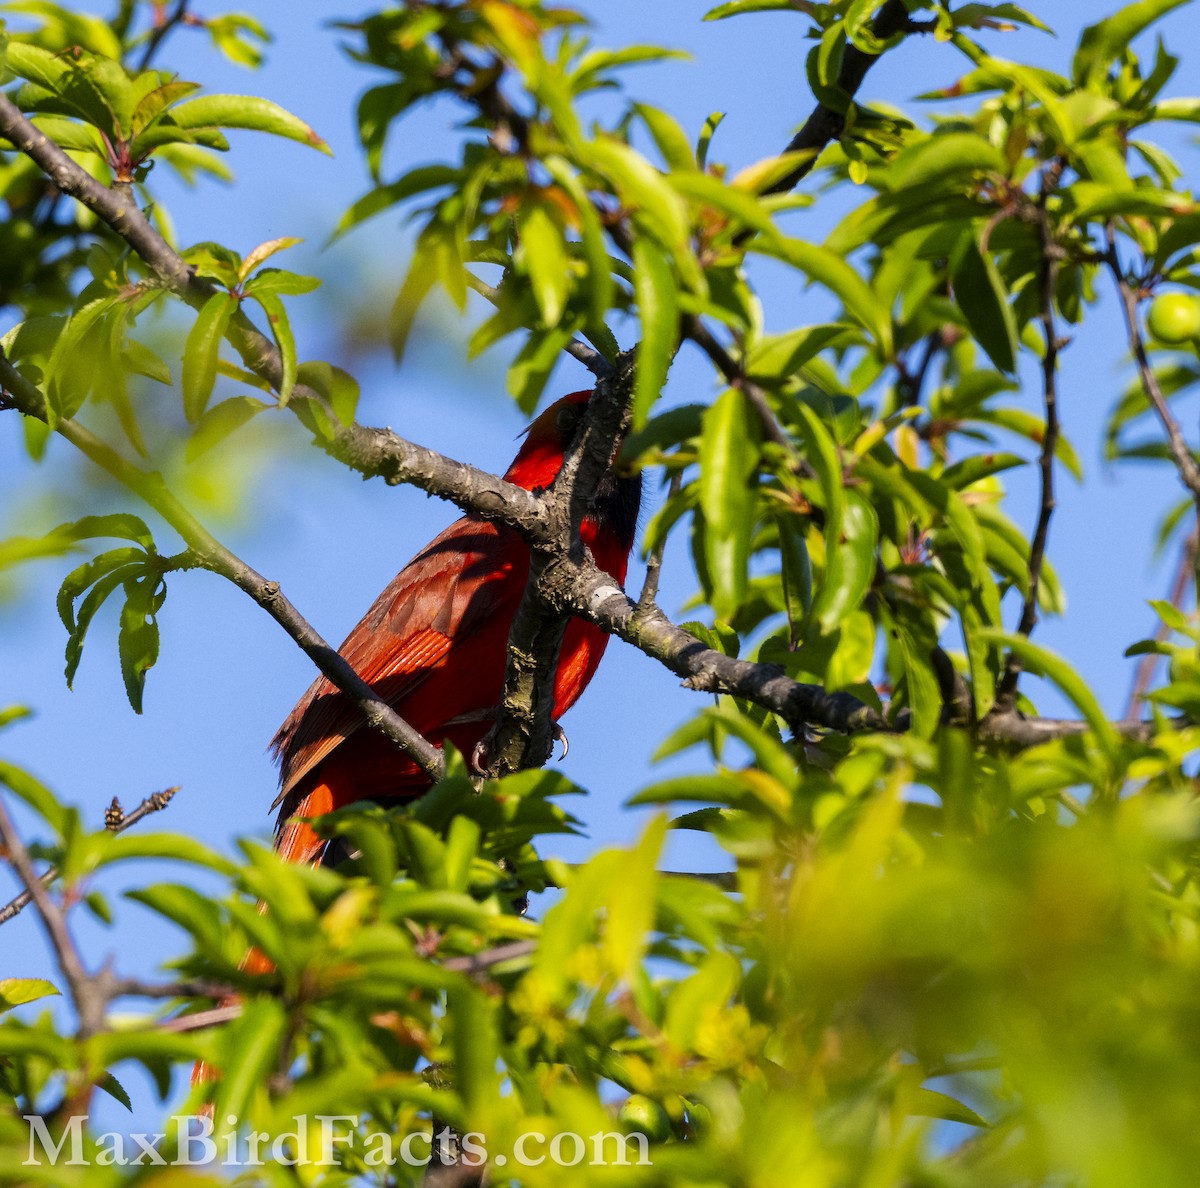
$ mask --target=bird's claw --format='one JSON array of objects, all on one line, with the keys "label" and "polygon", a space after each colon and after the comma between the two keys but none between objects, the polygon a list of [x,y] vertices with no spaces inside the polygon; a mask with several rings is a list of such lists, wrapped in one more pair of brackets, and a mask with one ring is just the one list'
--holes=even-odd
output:
[{"label": "bird's claw", "polygon": [[490,764],[490,755],[486,737],[480,740],[471,752],[470,763],[471,768],[478,776],[483,777],[487,775]]},{"label": "bird's claw", "polygon": [[565,759],[569,751],[569,739],[565,731],[558,722],[552,724],[552,736],[555,742],[560,742],[562,745],[562,751],[558,758],[559,763]]}]

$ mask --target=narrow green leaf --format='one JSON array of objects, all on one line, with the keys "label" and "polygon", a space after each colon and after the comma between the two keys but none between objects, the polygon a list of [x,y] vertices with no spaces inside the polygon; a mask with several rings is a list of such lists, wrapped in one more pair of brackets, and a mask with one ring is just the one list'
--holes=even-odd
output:
[{"label": "narrow green leaf", "polygon": [[146,672],[157,662],[159,647],[159,634],[155,616],[166,590],[160,575],[150,574],[143,578],[127,580],[125,584],[126,601],[121,613],[118,647],[123,679],[130,704],[136,713],[141,713]]},{"label": "narrow green leaf", "polygon": [[217,1084],[214,1114],[223,1124],[226,1117],[244,1118],[249,1116],[249,1106],[278,1062],[278,1052],[286,1030],[287,1018],[283,1004],[272,998],[257,997],[243,1002],[241,1015],[222,1031],[220,1047],[220,1063],[221,1077]]},{"label": "narrow green leaf", "polygon": [[991,628],[980,628],[978,633],[982,638],[1007,648],[1020,660],[1027,669],[1050,680],[1079,711],[1094,732],[1102,748],[1111,756],[1115,755],[1120,743],[1119,737],[1087,683],[1063,658],[1022,636]]},{"label": "narrow green leaf", "polygon": [[260,97],[222,94],[201,96],[184,102],[171,109],[172,119],[181,127],[190,129],[209,126],[260,131],[294,140],[311,146],[328,155],[333,152],[311,127],[278,105]]},{"label": "narrow green leaf", "polygon": [[668,167],[673,170],[694,170],[696,166],[695,159],[691,144],[683,130],[675,120],[664,111],[646,104],[634,103],[633,109],[645,124]]},{"label": "narrow green leaf", "polygon": [[526,273],[544,325],[548,328],[556,325],[561,319],[570,289],[571,273],[562,230],[544,201],[530,200],[523,203],[517,214],[516,223],[519,240],[513,261]]},{"label": "narrow green leaf", "polygon": [[867,284],[843,258],[826,248],[800,240],[781,236],[773,240],[761,238],[752,242],[751,249],[782,260],[801,271],[811,280],[826,288],[843,303],[847,311],[871,333],[877,343],[881,357],[890,359],[894,351],[891,316],[890,311],[880,302]]},{"label": "narrow green leaf", "polygon": [[319,278],[303,275],[280,269],[268,268],[258,271],[243,287],[243,292],[250,296],[263,292],[287,295],[302,295],[313,291],[321,286],[322,282]]},{"label": "narrow green leaf", "polygon": [[206,411],[197,423],[185,449],[185,459],[190,463],[261,413],[275,406],[249,396],[239,396],[224,400]]},{"label": "narrow green leaf", "polygon": [[665,253],[651,240],[639,236],[633,246],[635,289],[641,322],[641,341],[638,351],[633,404],[633,426],[635,430],[644,426],[665,382],[677,342],[679,309],[675,278]]},{"label": "narrow green leaf", "polygon": [[729,619],[746,597],[749,577],[748,568],[757,500],[756,474],[760,455],[761,425],[745,396],[735,389],[726,389],[704,416],[699,455],[700,469],[700,505],[705,517],[705,555],[713,588],[712,605],[718,618]]},{"label": "narrow green leaf", "polygon": [[298,366],[296,344],[284,304],[276,293],[259,289],[252,295],[266,313],[281,357],[282,373],[279,388],[279,407],[286,406],[295,385]]},{"label": "narrow green leaf", "polygon": [[723,3],[706,12],[703,18],[706,21],[726,19],[733,16],[749,13],[772,11],[798,11],[794,0],[729,0],[729,2]]},{"label": "narrow green leaf", "polygon": [[330,404],[339,423],[348,426],[354,423],[360,392],[360,386],[357,380],[348,372],[323,361],[309,361],[300,364],[297,369],[297,382],[306,384],[320,393]]},{"label": "narrow green leaf", "polygon": [[707,167],[707,158],[712,139],[717,128],[726,116],[724,112],[712,112],[705,121],[697,142],[696,157],[697,168],[704,171]]},{"label": "narrow green leaf", "polygon": [[990,256],[983,253],[973,236],[964,240],[953,274],[954,295],[972,334],[998,369],[1010,375],[1015,371],[1018,345],[1016,321],[1002,280]]},{"label": "narrow green leaf", "polygon": [[582,281],[587,287],[588,313],[587,334],[603,334],[611,338],[604,321],[613,302],[614,288],[609,257],[602,224],[591,200],[584,187],[568,162],[559,157],[550,157],[543,161],[549,173],[571,198],[579,217],[579,230],[584,257],[587,267]]},{"label": "narrow green leaf", "polygon": [[1113,15],[1083,30],[1072,66],[1072,73],[1076,82],[1090,89],[1097,89],[1107,76],[1114,61],[1141,31],[1187,0],[1140,0],[1136,3],[1127,4]]},{"label": "narrow green leaf", "polygon": [[182,364],[183,407],[187,419],[194,423],[203,415],[214,388],[221,342],[238,302],[231,294],[221,292],[209,298],[199,312],[186,341]]}]

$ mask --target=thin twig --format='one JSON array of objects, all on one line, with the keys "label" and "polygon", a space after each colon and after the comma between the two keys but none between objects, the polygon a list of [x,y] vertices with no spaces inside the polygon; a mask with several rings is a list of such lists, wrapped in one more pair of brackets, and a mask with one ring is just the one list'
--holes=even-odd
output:
[{"label": "thin twig", "polygon": [[79,1036],[86,1039],[103,1028],[105,999],[96,993],[94,985],[84,968],[78,951],[68,929],[62,909],[51,897],[33,867],[29,853],[14,826],[2,796],[0,796],[0,843],[30,896],[46,932],[59,967],[68,985],[79,1020]]},{"label": "thin twig", "polygon": [[[1036,211],[1041,250],[1040,261],[1039,316],[1043,338],[1042,376],[1045,423],[1039,459],[1040,487],[1039,512],[1031,545],[1028,566],[1028,581],[1017,631],[1020,635],[1028,637],[1036,626],[1039,594],[1050,525],[1056,504],[1054,466],[1060,431],[1057,390],[1057,368],[1059,345],[1054,310],[1058,273],[1062,250],[1055,238],[1045,202],[1056,185],[1062,169],[1051,166],[1044,175]],[[1010,708],[1015,698],[1022,668],[1020,659],[1013,653],[1008,656],[996,693],[997,704],[1003,709]]]},{"label": "thin twig", "polygon": [[[138,468],[73,419],[63,417],[54,428],[95,463],[144,500],[184,539],[199,564],[232,582],[266,610],[313,661],[319,670],[359,707],[368,723],[386,735],[436,781],[442,772],[442,753],[405,721],[298,612],[281,591],[279,584],[263,577],[214,538],[169,490],[159,474]],[[0,385],[14,398],[23,413],[45,420],[45,403],[41,392],[0,355]]]},{"label": "thin twig", "polygon": [[[833,139],[840,136],[845,126],[845,114],[819,103],[786,147],[785,153],[821,150]],[[876,16],[871,29],[875,37],[885,41],[900,33],[924,33],[932,31],[933,25],[911,21],[905,0],[887,0]],[[868,53],[852,45],[846,45],[836,85],[849,104],[860,87],[867,73],[879,59],[879,55]],[[790,173],[765,190],[764,195],[787,193],[812,170],[817,160],[815,152]]]},{"label": "thin twig", "polygon": [[[1180,426],[1170,409],[1148,357],[1138,319],[1139,294],[1124,273],[1117,250],[1115,233],[1110,222],[1107,228],[1107,250],[1103,258],[1115,281],[1120,297],[1130,349],[1134,357],[1143,391],[1166,431],[1169,450],[1182,483],[1191,493],[1196,506],[1197,522],[1200,527],[1200,467],[1186,441]],[[1194,577],[1200,589],[1200,571]]]},{"label": "thin twig", "polygon": [[[332,457],[368,477],[380,477],[390,484],[406,483],[458,505],[462,509],[512,527],[529,539],[538,529],[542,513],[538,497],[491,474],[412,443],[388,429],[341,425],[331,414],[332,437],[317,439],[320,446]],[[76,199],[121,237],[164,285],[194,307],[201,307],[217,290],[213,284],[198,277],[128,196],[95,180],[21,113],[6,95],[0,94],[0,133],[34,161],[62,193]],[[230,322],[228,337],[246,367],[278,390],[282,382],[283,366],[278,347],[239,308]],[[301,408],[305,401],[327,404],[319,392],[302,383],[294,385],[292,405]],[[27,415],[38,415],[19,405]]]},{"label": "thin twig", "polygon": [[[664,535],[657,542],[647,559],[645,576],[642,589],[637,603],[639,610],[645,610],[656,604],[666,539]],[[682,485],[682,473],[676,472],[671,476],[667,496],[668,502],[678,494]]]},{"label": "thin twig", "polygon": [[[475,954],[449,958],[439,963],[441,967],[451,972],[466,974],[470,976],[481,975],[502,964],[527,958],[536,951],[536,942],[532,940],[521,940],[501,944]],[[239,1017],[242,1012],[242,1004],[238,1002],[224,1005],[204,1011],[183,1015],[157,1023],[155,1030],[175,1033],[195,1031],[223,1024]]]},{"label": "thin twig", "polygon": [[136,69],[140,72],[148,69],[156,53],[166,38],[174,29],[187,22],[189,0],[178,0],[170,16],[165,15],[165,4],[155,6],[154,24],[147,38],[141,59]]},{"label": "thin twig", "polygon": [[[153,794],[145,799],[131,812],[125,815],[116,797],[105,812],[105,826],[108,831],[116,834],[134,826],[147,816],[166,808],[173,797],[179,790],[178,786]],[[32,901],[31,891],[25,890],[0,909],[0,925],[13,918]],[[47,887],[59,877],[58,867],[51,866],[38,877],[42,886]]]},{"label": "thin twig", "polygon": [[205,1029],[225,1023],[241,1016],[242,1004],[237,1002],[231,1004],[180,1016],[159,1022],[155,1026],[155,1030],[170,1033],[182,1033]]},{"label": "thin twig", "polygon": [[[598,378],[605,378],[613,374],[614,365],[598,351],[589,345],[577,339],[571,339],[563,349],[568,354],[581,363]],[[467,270],[465,276],[468,286],[477,293],[499,309],[504,299],[500,287],[490,285]]]}]

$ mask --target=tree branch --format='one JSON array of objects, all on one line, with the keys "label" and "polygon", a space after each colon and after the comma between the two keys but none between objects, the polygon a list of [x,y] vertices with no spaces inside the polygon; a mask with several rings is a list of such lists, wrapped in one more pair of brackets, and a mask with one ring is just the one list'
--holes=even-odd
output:
[{"label": "tree branch", "polygon": [[[765,190],[764,195],[787,193],[815,167],[817,155],[830,141],[840,136],[845,126],[845,114],[819,103],[785,148],[785,153],[813,151],[813,155],[799,164],[797,168]],[[905,0],[887,0],[876,16],[872,26],[873,35],[882,42],[902,33],[930,31],[929,27],[911,21]],[[851,101],[871,68],[879,59],[879,55],[868,53],[851,44],[846,45],[836,87]]]},{"label": "tree branch", "polygon": [[[1191,493],[1196,506],[1197,523],[1200,528],[1200,468],[1184,437],[1180,426],[1169,408],[1147,354],[1138,319],[1139,295],[1123,271],[1117,250],[1115,236],[1111,224],[1107,228],[1108,247],[1103,258],[1113,277],[1119,293],[1130,349],[1135,361],[1144,393],[1166,431],[1169,450],[1182,483]],[[1193,577],[1200,590],[1200,571],[1196,571]]]},{"label": "tree branch", "polygon": [[[125,814],[115,796],[105,813],[105,826],[112,834],[120,833],[137,824],[148,815],[165,809],[179,790],[177,786],[153,794],[145,799],[130,814]],[[6,923],[22,911],[33,899],[31,892],[27,889],[0,909],[0,925]],[[59,868],[51,866],[38,877],[42,887],[49,887],[59,876]]]},{"label": "tree branch", "polygon": [[497,719],[480,747],[490,774],[498,775],[545,763],[552,751],[554,728],[552,718],[557,662],[569,613],[553,601],[546,586],[556,560],[565,556],[583,557],[580,528],[601,483],[611,466],[628,425],[635,372],[634,353],[627,353],[618,358],[615,371],[596,386],[554,483],[544,498],[548,523],[545,541],[532,549],[530,575],[510,631],[504,691]]},{"label": "tree branch", "polygon": [[[155,510],[183,538],[199,565],[231,581],[265,609],[284,629],[324,675],[357,704],[369,724],[382,732],[434,779],[441,778],[442,753],[399,716],[312,627],[282,593],[278,583],[267,580],[215,539],[168,490],[160,475],[142,470],[127,460],[76,421],[66,417],[57,423],[56,431]],[[41,393],[0,354],[0,388],[8,392],[20,412],[45,421],[45,404]]]},{"label": "tree branch", "polygon": [[[357,425],[337,427],[331,439],[316,438],[329,455],[367,477],[381,477],[390,484],[406,483],[457,504],[463,509],[530,533],[540,517],[535,496],[490,474],[403,439],[389,429],[374,429]],[[195,308],[219,290],[198,276],[152,225],[123,188],[109,188],[94,179],[21,113],[7,96],[0,93],[0,131],[41,168],[60,191],[81,202],[129,245],[162,283]],[[227,336],[247,368],[278,390],[283,378],[282,360],[277,347],[239,308],[231,321]],[[325,405],[323,397],[309,386],[297,383],[293,398]]]},{"label": "tree branch", "polygon": [[34,904],[70,992],[79,1020],[79,1036],[85,1039],[103,1029],[105,1001],[84,969],[81,958],[68,929],[62,909],[51,897],[34,869],[31,858],[8,813],[4,798],[0,795],[0,843]]},{"label": "tree branch", "polygon": [[[558,559],[545,586],[549,596],[559,604],[656,659],[682,678],[686,688],[709,693],[725,693],[740,697],[780,715],[795,730],[808,726],[845,734],[868,733],[900,733],[909,729],[910,717],[902,712],[893,723],[861,700],[843,692],[828,693],[820,686],[796,682],[774,665],[745,661],[713,650],[669,620],[657,606],[644,607],[633,601],[604,573],[587,560]],[[1084,733],[1090,728],[1083,720],[1026,718],[1014,710],[995,710],[976,725],[977,737],[984,742],[1025,748]],[[1112,724],[1125,737],[1142,740],[1152,737],[1158,725],[1152,721],[1126,720]]]}]

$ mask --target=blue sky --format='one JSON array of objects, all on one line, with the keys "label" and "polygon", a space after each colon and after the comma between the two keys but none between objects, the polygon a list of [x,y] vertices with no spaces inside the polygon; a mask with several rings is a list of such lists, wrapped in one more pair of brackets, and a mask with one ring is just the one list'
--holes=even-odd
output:
[{"label": "blue sky", "polygon": [[[226,851],[238,835],[268,836],[276,777],[265,744],[313,675],[309,662],[271,620],[236,589],[205,573],[174,575],[162,616],[162,659],[149,676],[144,716],[131,713],[121,687],[112,614],[95,623],[73,693],[62,683],[63,632],[52,605],[65,563],[41,562],[0,610],[0,704],[27,703],[37,717],[0,735],[0,757],[29,768],[97,826],[112,795],[130,807],[154,790],[177,784],[184,790],[154,826],[186,832]],[[460,361],[464,329],[444,307],[432,309],[399,372],[382,351],[348,355],[334,321],[342,310],[389,300],[406,267],[405,234],[394,217],[384,215],[326,251],[319,246],[342,210],[368,186],[353,126],[353,102],[370,78],[342,53],[324,21],[365,11],[303,1],[284,6],[251,0],[243,6],[277,34],[262,73],[253,76],[218,59],[198,32],[181,34],[161,60],[214,90],[265,94],[310,121],[334,148],[334,159],[249,133],[231,135],[237,186],[161,187],[182,243],[216,238],[243,252],[276,235],[305,235],[307,242],[282,263],[324,277],[339,300],[293,303],[301,356],[347,363],[364,384],[360,418],[496,471],[508,464],[523,419],[504,395],[503,350],[469,364]],[[1112,470],[1100,457],[1104,416],[1128,380],[1116,303],[1107,299],[1062,358],[1061,416],[1088,473],[1083,489],[1063,473],[1050,550],[1068,593],[1068,616],[1040,626],[1036,639],[1069,657],[1115,714],[1123,709],[1133,669],[1121,651],[1154,625],[1145,599],[1164,595],[1173,561],[1152,560],[1153,524],[1179,491],[1169,470],[1144,465]],[[415,491],[364,482],[306,447],[296,432],[286,457],[248,479],[242,516],[208,520],[234,551],[281,586],[326,639],[339,641],[394,572],[456,513]],[[711,155],[739,167],[779,150],[811,106],[804,82],[804,20],[782,13],[702,25],[703,3],[586,3],[600,44],[656,42],[685,48],[692,58],[629,71],[628,93],[665,107],[692,133],[715,108],[727,111]],[[648,760],[658,742],[697,704],[669,673],[618,642],[613,644],[593,686],[565,721],[572,748],[564,769],[591,793],[573,809],[586,821],[590,837],[558,848],[569,859],[634,838],[644,817],[620,806],[648,777]],[[75,914],[76,928],[93,963],[112,950],[122,971],[146,974],[180,946],[179,934],[135,905],[118,903],[117,927],[107,931]],[[869,77],[861,97],[907,107],[912,94],[953,81],[966,67],[952,49],[924,38],[889,56]],[[12,414],[0,421],[0,530],[29,535],[62,517],[25,494],[41,480],[23,455]],[[987,39],[994,52],[1066,70],[1078,27],[1116,5],[1034,1],[1029,6],[1061,32],[1058,39],[1030,31]],[[385,174],[452,153],[456,108],[421,109],[395,133]],[[32,911],[4,928],[4,975],[46,975],[50,967]],[[819,320],[816,299],[764,272],[763,297],[771,329]],[[666,394],[671,402],[709,399],[717,389],[695,352],[682,351]],[[684,547],[668,552],[661,602],[675,616],[693,589]],[[1011,477],[1009,514],[1028,529],[1035,519],[1035,471],[1031,466]],[[847,205],[841,199],[791,216],[790,233],[820,239]],[[691,837],[673,840],[668,864],[698,868],[720,860]],[[587,386],[584,369],[565,359],[548,394]],[[1189,49],[1186,9],[1160,25],[1176,52]],[[175,877],[162,866],[135,870],[107,887]],[[70,446],[57,442],[44,468],[67,466]],[[1171,93],[1200,89],[1185,62]],[[1197,159],[1189,138],[1173,135],[1189,173]],[[94,512],[116,506],[108,488],[93,489]],[[1030,384],[1023,406],[1039,410],[1039,390]],[[683,756],[669,770],[697,769],[701,761]],[[1195,432],[1195,409],[1185,404],[1185,428]],[[629,585],[639,587],[642,566],[634,564]],[[162,551],[177,547],[164,529]],[[200,0],[201,14],[223,10]]]}]

